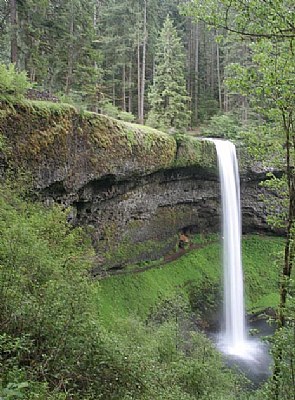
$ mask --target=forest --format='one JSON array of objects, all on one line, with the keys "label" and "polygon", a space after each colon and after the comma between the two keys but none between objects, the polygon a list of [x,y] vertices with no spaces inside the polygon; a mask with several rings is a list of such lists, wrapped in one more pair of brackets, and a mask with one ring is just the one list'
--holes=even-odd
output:
[{"label": "forest", "polygon": [[[236,60],[246,63],[249,51],[247,45],[227,36],[221,41],[222,28],[211,29],[202,21],[198,22],[181,12],[179,0],[124,1],[41,1],[3,1],[1,3],[1,42],[0,61],[6,65],[10,60],[22,71],[26,71],[31,83],[37,88],[58,95],[64,101],[69,101],[92,110],[99,110],[115,117],[135,119],[142,123],[148,118],[149,111],[155,109],[161,88],[157,82],[161,81],[168,92],[176,92],[183,97],[177,101],[183,103],[183,113],[179,117],[183,128],[194,127],[220,111],[230,111],[236,106],[242,110],[243,118],[247,118],[247,110],[246,99],[243,95],[231,97],[230,93],[223,83],[227,75],[226,67]],[[163,31],[164,23],[168,16],[170,20]],[[162,65],[155,75],[158,64]],[[173,113],[175,107],[171,104]]]},{"label": "forest", "polygon": [[[295,46],[295,6],[293,0],[89,0],[0,0],[0,346],[0,399],[53,400],[210,400],[295,400],[295,304],[294,300],[295,214]],[[220,234],[216,232],[197,233],[190,236],[192,251],[185,246],[183,257],[153,258],[123,265],[123,271],[103,271],[97,280],[91,272],[100,260],[99,246],[93,239],[97,233],[93,224],[71,223],[93,212],[86,191],[77,188],[78,195],[86,198],[64,203],[60,200],[67,188],[54,182],[41,199],[41,183],[34,183],[29,171],[30,160],[21,161],[27,154],[43,168],[42,147],[49,148],[57,136],[65,135],[70,125],[68,118],[72,118],[77,149],[84,150],[83,127],[89,131],[104,123],[120,137],[119,141],[101,131],[101,137],[94,137],[92,145],[116,157],[117,148],[122,147],[122,158],[129,152],[133,163],[141,138],[145,151],[153,152],[155,142],[169,143],[170,152],[187,150],[179,164],[167,164],[171,154],[161,155],[162,169],[167,176],[174,169],[179,175],[187,168],[192,169],[195,137],[212,137],[232,140],[241,151],[237,155],[247,153],[248,163],[258,165],[265,175],[257,201],[263,203],[271,236],[262,231],[245,233],[242,240],[247,313],[264,317],[276,331],[265,338],[272,361],[266,378],[257,384],[237,367],[231,367],[205,332],[221,305]],[[112,196],[116,183],[123,203],[140,180],[138,169],[126,181],[134,179],[124,194],[111,167],[107,165],[100,166],[93,154],[88,164],[109,172],[92,190],[97,194],[106,185],[106,196]],[[124,242],[112,252],[112,240],[117,237],[111,222],[102,234],[105,247],[104,260],[132,258],[137,250]],[[30,149],[26,149],[26,141],[15,132],[14,148],[10,141],[11,120],[29,136],[40,130],[37,143],[32,140]],[[61,142],[60,154],[55,149],[43,156],[49,162],[51,156],[57,164],[64,159]],[[137,249],[151,255],[140,242]],[[178,218],[169,214],[175,226]],[[50,197],[55,189],[57,202]],[[83,168],[80,158],[75,168]],[[156,243],[152,249],[155,253],[160,245]],[[94,119],[101,113],[106,119]],[[143,219],[147,210],[140,209]],[[73,217],[73,203],[77,212]],[[147,186],[149,177],[142,181]]]}]

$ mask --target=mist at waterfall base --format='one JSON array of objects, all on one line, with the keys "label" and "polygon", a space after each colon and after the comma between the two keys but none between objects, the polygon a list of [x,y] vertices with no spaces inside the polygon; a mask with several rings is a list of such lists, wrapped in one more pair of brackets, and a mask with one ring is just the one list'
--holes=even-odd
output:
[{"label": "mist at waterfall base", "polygon": [[217,154],[221,192],[222,212],[222,229],[223,251],[224,281],[224,321],[222,331],[215,338],[218,347],[226,356],[229,363],[237,364],[248,377],[252,380],[260,381],[265,379],[269,374],[269,368],[271,361],[268,351],[267,345],[258,339],[249,337],[247,332],[244,299],[243,276],[241,250],[241,219],[239,174],[235,146],[230,141],[214,140]]}]

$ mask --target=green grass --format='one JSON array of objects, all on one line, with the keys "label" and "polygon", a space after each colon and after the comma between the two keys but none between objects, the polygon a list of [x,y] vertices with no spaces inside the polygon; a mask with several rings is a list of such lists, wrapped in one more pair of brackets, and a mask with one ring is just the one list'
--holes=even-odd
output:
[{"label": "green grass", "polygon": [[243,241],[243,263],[245,279],[246,305],[247,309],[254,312],[269,307],[275,307],[278,305],[279,297],[279,280],[280,266],[282,265],[284,258],[283,252],[284,246],[284,238],[279,238],[255,235],[246,237]]},{"label": "green grass", "polygon": [[155,308],[161,301],[172,298],[180,294],[188,299],[188,283],[195,282],[201,282],[207,277],[214,281],[219,280],[219,269],[220,250],[218,245],[214,244],[205,248],[190,253],[175,261],[157,268],[140,273],[121,276],[114,276],[101,281],[99,285],[99,307],[102,320],[108,324],[120,317],[126,317],[130,315],[136,315],[141,319],[145,319],[153,308]]},{"label": "green grass", "polygon": [[[140,273],[134,274],[113,276],[99,282],[98,289],[99,309],[101,320],[106,326],[110,326],[118,319],[130,316],[136,316],[143,320],[147,318],[151,311],[157,307],[162,301],[175,298],[180,295],[188,301],[191,284],[201,292],[206,287],[210,291],[215,285],[221,285],[222,275],[221,257],[222,251],[219,242],[215,242],[197,250],[191,252],[171,263]],[[261,236],[248,236],[243,239],[243,261],[245,278],[246,304],[249,311],[276,306],[278,298],[278,270],[274,262],[276,255],[283,249],[283,238]]]}]

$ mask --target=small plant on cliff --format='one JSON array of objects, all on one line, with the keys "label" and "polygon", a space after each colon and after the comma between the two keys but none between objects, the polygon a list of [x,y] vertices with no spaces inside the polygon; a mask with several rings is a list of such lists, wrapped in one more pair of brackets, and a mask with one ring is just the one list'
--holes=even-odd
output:
[{"label": "small plant on cliff", "polygon": [[127,122],[133,122],[135,118],[135,117],[132,113],[124,111],[121,111],[118,107],[114,105],[109,101],[103,101],[101,104],[101,110],[102,114],[109,116],[113,118],[121,120]]},{"label": "small plant on cliff", "polygon": [[18,72],[13,64],[6,66],[0,63],[0,99],[9,100],[11,97],[22,98],[27,90],[31,85],[28,80],[25,72]]}]

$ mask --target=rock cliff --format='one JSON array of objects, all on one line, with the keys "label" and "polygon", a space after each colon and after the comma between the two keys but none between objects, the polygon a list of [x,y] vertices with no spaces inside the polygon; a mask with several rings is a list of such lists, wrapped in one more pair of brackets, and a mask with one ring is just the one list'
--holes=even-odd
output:
[{"label": "rock cliff", "polygon": [[[71,106],[38,102],[32,102],[20,105],[0,105],[0,131],[2,138],[2,176],[7,170],[22,171],[32,179],[34,191],[46,203],[58,202],[70,207],[69,218],[72,223],[88,226],[98,255],[97,269],[120,268],[126,264],[158,258],[177,247],[180,233],[219,231],[220,224],[220,197],[214,143],[183,136],[170,136],[150,128],[121,122],[101,115],[85,112],[79,112]],[[258,184],[266,175],[245,169],[242,175],[241,193],[243,212],[243,226],[245,231],[267,231],[265,210],[259,195],[264,191]]]}]

